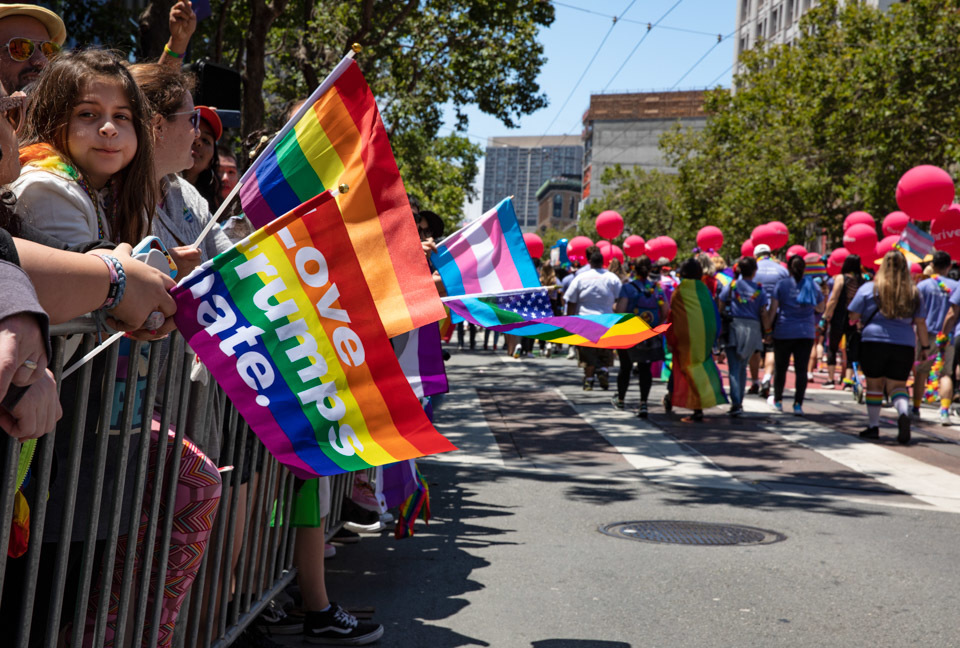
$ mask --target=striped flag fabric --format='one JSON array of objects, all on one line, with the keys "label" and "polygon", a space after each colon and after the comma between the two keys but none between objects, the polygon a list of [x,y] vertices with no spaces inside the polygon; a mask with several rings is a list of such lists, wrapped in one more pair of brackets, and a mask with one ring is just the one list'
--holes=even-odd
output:
[{"label": "striped flag fabric", "polygon": [[553,316],[546,288],[501,294],[456,296],[444,298],[444,303],[467,321],[489,329],[520,336],[566,344],[598,348],[629,348],[644,340],[662,333],[669,327],[665,325],[652,328],[634,314],[616,314]]},{"label": "striped flag fabric", "polygon": [[395,337],[391,340],[401,368],[417,398],[422,398],[448,392],[449,388],[444,366],[440,327],[436,322]]},{"label": "striped flag fabric", "polygon": [[438,251],[431,256],[434,266],[438,270],[448,295],[485,294],[541,286],[539,278],[523,239],[523,235],[515,214],[511,198],[506,198],[484,215],[447,237],[437,244]]},{"label": "striped flag fabric", "polygon": [[668,341],[673,353],[673,382],[672,405],[690,409],[703,409],[727,402],[719,370],[714,361],[712,351],[718,335],[720,320],[716,305],[708,287],[701,281],[684,279],[673,293],[669,316],[669,320],[673,325],[668,334]]},{"label": "striped flag fabric", "polygon": [[255,227],[260,228],[326,190],[346,184],[348,190],[336,196],[351,243],[389,338],[443,318],[444,312],[421,247],[412,211],[374,98],[356,62],[346,57],[277,136],[273,143],[241,178],[239,194],[243,210]]},{"label": "striped flag fabric", "polygon": [[922,230],[911,222],[902,231],[900,239],[895,245],[904,255],[910,262],[918,263],[922,262],[925,257],[933,251],[935,243],[934,237],[930,234]]},{"label": "striped flag fabric", "polygon": [[173,289],[178,328],[270,452],[297,476],[305,479],[361,469],[456,449],[433,428],[402,372],[381,322],[372,315],[374,304],[334,197],[327,191],[247,237],[236,246],[200,266]]}]

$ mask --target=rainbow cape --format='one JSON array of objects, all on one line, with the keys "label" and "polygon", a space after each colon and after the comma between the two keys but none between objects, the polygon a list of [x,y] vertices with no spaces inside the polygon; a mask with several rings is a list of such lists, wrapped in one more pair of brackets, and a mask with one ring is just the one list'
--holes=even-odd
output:
[{"label": "rainbow cape", "polygon": [[552,316],[546,289],[539,288],[530,290],[520,290],[494,295],[476,295],[443,298],[444,303],[467,321],[489,329],[520,336],[579,346],[614,349],[629,348],[644,340],[665,332],[670,325],[663,325],[653,328],[635,314],[612,314],[563,316]]},{"label": "rainbow cape", "polygon": [[404,376],[375,309],[336,202],[331,193],[324,193],[261,229],[231,249],[200,266],[171,291],[178,305],[176,317],[178,328],[270,452],[299,477],[306,479],[356,470],[456,449],[433,428]]},{"label": "rainbow cape", "polygon": [[244,212],[258,229],[318,194],[346,183],[349,190],[337,197],[351,243],[387,334],[391,337],[441,319],[444,312],[423,253],[411,208],[374,98],[356,62],[345,58],[276,137],[272,148],[268,148],[241,179],[240,198]]},{"label": "rainbow cape", "polygon": [[700,281],[684,279],[673,293],[668,320],[673,326],[667,334],[668,342],[673,353],[673,383],[672,402],[674,406],[690,409],[705,409],[727,401],[723,388],[721,376],[712,356],[712,351],[718,335],[720,320],[716,305],[706,285]]}]

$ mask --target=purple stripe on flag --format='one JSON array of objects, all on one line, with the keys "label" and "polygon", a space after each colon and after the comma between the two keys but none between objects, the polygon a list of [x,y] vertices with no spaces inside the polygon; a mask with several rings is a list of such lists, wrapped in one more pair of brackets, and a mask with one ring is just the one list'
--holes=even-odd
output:
[{"label": "purple stripe on flag", "polygon": [[449,388],[443,360],[443,355],[439,326],[436,322],[417,329],[418,339],[418,349],[420,372],[423,387],[424,397],[447,392]]},{"label": "purple stripe on flag", "polygon": [[259,183],[256,174],[251,174],[247,181],[241,187],[239,194],[242,206],[245,214],[253,225],[256,230],[273,221],[277,216],[272,210],[260,190]]},{"label": "purple stripe on flag", "polygon": [[[575,316],[557,316],[553,317],[539,318],[534,321],[538,324],[544,324],[557,327],[566,331],[571,334],[582,336],[592,342],[598,342],[609,329],[609,327],[592,321],[579,318]],[[531,321],[500,325],[495,328],[503,332],[532,325]]]}]

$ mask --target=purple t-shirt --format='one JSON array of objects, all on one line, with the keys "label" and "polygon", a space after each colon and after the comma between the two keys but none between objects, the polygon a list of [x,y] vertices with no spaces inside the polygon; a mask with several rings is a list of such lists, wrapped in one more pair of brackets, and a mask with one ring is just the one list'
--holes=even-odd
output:
[{"label": "purple t-shirt", "polygon": [[727,312],[731,317],[748,319],[759,320],[761,311],[768,303],[768,297],[765,291],[759,288],[758,284],[746,279],[740,278],[723,288],[720,295],[720,301],[727,304]]},{"label": "purple t-shirt", "polygon": [[781,279],[789,276],[788,270],[780,265],[781,264],[768,256],[757,261],[757,269],[753,281],[761,286],[768,299],[773,298],[777,285]]},{"label": "purple t-shirt", "polygon": [[862,332],[862,341],[880,342],[911,347],[915,346],[915,336],[913,324],[913,320],[917,318],[926,318],[926,310],[923,299],[919,299],[913,317],[904,318],[888,319],[880,312],[874,292],[874,282],[870,281],[861,286],[848,306],[848,310],[859,315],[862,321],[870,320]]},{"label": "purple t-shirt", "polygon": [[664,299],[663,291],[656,281],[637,279],[622,285],[618,299],[627,298],[626,312],[636,314],[650,326],[656,326],[660,324],[660,301]]},{"label": "purple t-shirt", "polygon": [[[814,319],[815,305],[800,304],[797,300],[799,288],[793,277],[789,275],[777,283],[773,296],[778,302],[778,311],[773,334],[774,339],[815,339],[815,323]],[[823,301],[822,293],[817,287],[816,292],[817,304]]]},{"label": "purple t-shirt", "polygon": [[[951,298],[956,291],[957,281],[944,277],[939,277],[939,281],[931,277],[921,281],[917,286],[926,311],[926,327],[933,336],[940,332],[948,312]],[[939,282],[942,282],[947,291],[942,290]]]}]

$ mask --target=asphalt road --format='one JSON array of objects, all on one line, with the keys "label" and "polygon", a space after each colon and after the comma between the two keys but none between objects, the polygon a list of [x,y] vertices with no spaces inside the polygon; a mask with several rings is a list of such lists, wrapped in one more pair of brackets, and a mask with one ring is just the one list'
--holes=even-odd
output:
[{"label": "asphalt road", "polygon": [[[680,414],[665,416],[658,406],[647,423],[609,406],[610,391],[582,392],[576,363],[561,358],[513,360],[480,352],[457,353],[447,365],[452,389],[437,411],[437,426],[461,451],[419,462],[430,484],[433,518],[427,527],[418,521],[414,538],[397,541],[386,533],[340,549],[327,564],[330,596],[348,608],[372,606],[387,630],[379,646],[441,648],[472,646],[555,648],[840,646],[845,647],[960,646],[958,586],[960,531],[960,435],[951,428],[921,426],[909,448],[890,441],[896,430],[888,424],[880,444],[857,439],[865,414],[845,393],[813,390],[805,418],[772,415],[757,397],[748,402],[748,416],[735,424],[714,409],[703,424],[683,423]],[[782,534],[782,541],[751,546],[693,546],[632,541],[600,534],[597,527],[617,521],[701,521],[752,526]]]}]

